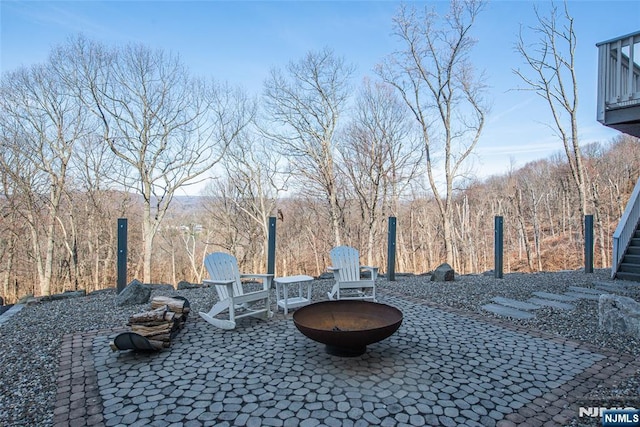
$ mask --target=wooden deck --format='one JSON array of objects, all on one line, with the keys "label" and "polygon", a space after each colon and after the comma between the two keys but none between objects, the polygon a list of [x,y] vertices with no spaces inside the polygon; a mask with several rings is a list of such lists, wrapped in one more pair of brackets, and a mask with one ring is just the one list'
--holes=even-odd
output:
[{"label": "wooden deck", "polygon": [[640,31],[634,33],[596,44],[599,50],[598,79],[598,95],[597,118],[604,125],[640,138]]}]

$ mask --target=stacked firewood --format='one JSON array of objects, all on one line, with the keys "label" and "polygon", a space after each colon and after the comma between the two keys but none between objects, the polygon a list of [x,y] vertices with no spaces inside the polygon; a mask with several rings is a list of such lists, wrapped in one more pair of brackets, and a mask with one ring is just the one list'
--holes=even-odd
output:
[{"label": "stacked firewood", "polygon": [[[173,298],[171,297],[157,296],[152,299],[151,304],[152,311],[165,309],[168,312],[174,313],[174,319],[179,330],[183,327],[189,312],[190,307],[186,299]],[[130,319],[130,324],[134,323]]]},{"label": "stacked firewood", "polygon": [[[151,346],[156,350],[170,347],[172,337],[183,327],[189,312],[189,305],[186,300],[176,298],[157,296],[152,299],[151,304],[151,310],[132,315],[129,319],[128,324],[133,332],[146,338]],[[112,349],[116,350],[118,348],[112,343]]]}]

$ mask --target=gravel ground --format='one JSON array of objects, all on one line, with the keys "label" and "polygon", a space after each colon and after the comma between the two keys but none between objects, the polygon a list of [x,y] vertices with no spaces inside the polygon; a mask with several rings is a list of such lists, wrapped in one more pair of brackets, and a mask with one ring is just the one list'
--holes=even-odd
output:
[{"label": "gravel ground", "polygon": [[[52,426],[60,343],[63,335],[80,332],[124,327],[129,316],[147,309],[148,305],[121,307],[115,306],[115,290],[98,291],[85,297],[39,303],[25,308],[0,327],[0,426]],[[506,274],[503,279],[480,275],[457,276],[454,282],[437,283],[430,281],[430,276],[397,276],[395,283],[379,279],[378,288],[416,297],[437,305],[456,308],[490,317],[495,316],[479,308],[496,296],[525,300],[531,297],[534,291],[561,293],[568,291],[569,286],[594,287],[594,282],[611,282],[608,270],[596,270],[595,274],[585,274],[580,271],[527,274]],[[581,300],[571,312],[546,308],[536,310],[536,319],[511,321],[522,326],[608,349],[640,356],[640,340],[609,334],[598,328],[597,301]],[[640,396],[640,371],[615,388],[594,390],[590,396],[606,407],[617,405],[620,399]],[[152,296],[178,294],[188,298],[193,313],[210,308],[215,291],[207,288],[172,291],[165,288],[152,291]],[[323,300],[332,284],[332,280],[318,280],[314,285],[315,300]],[[640,291],[636,291],[629,296],[640,301]]]}]

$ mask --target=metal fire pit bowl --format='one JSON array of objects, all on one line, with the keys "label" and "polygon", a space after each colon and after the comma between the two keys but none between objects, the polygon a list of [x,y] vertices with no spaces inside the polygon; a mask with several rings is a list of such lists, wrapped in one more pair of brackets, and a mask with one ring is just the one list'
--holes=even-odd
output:
[{"label": "metal fire pit bowl", "polygon": [[298,309],[293,315],[294,324],[304,335],[315,341],[325,344],[327,353],[338,356],[347,357],[359,356],[366,351],[366,346],[389,337],[400,327],[403,317],[402,312],[396,308],[385,304],[354,300],[340,300],[314,303]]}]

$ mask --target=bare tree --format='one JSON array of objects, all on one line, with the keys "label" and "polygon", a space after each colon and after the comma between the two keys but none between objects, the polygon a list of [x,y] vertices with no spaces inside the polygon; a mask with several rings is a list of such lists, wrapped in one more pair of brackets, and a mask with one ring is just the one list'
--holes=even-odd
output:
[{"label": "bare tree", "polygon": [[226,148],[254,115],[254,106],[242,92],[224,85],[207,83],[193,78],[177,56],[138,45],[131,45],[111,50],[78,37],[69,48],[62,47],[70,63],[75,63],[80,79],[82,97],[101,122],[105,142],[127,170],[118,180],[123,189],[132,189],[141,195],[144,201],[143,220],[143,281],[151,281],[151,266],[154,238],[177,190],[200,178],[219,161]]},{"label": "bare tree", "polygon": [[0,116],[0,125],[2,129],[2,161],[3,171],[13,183],[14,196],[20,195],[23,203],[21,213],[30,229],[41,295],[49,295],[51,290],[57,229],[61,207],[69,174],[69,168],[75,144],[89,134],[85,110],[60,75],[51,65],[57,60],[53,57],[46,63],[4,74],[0,86],[0,104],[3,112]]},{"label": "bare tree", "polygon": [[[18,178],[22,176],[27,176],[27,171],[12,151],[6,148],[5,141],[10,141],[10,137],[2,132],[0,146],[0,179],[2,186],[2,196],[0,206],[0,259],[2,259],[2,279],[2,296],[6,303],[15,301],[18,297],[16,289],[12,292],[11,285],[12,281],[18,282],[18,278],[23,279],[16,271],[16,265],[21,253],[20,248],[29,244],[29,240],[24,238],[30,234],[29,226],[25,226],[23,198],[22,193],[24,181]],[[6,131],[4,127],[0,125],[1,130]]]},{"label": "bare tree", "polygon": [[[126,194],[113,192],[114,182],[111,180],[120,175],[116,172],[118,165],[117,160],[98,132],[78,142],[74,148],[76,154],[72,159],[74,173],[73,178],[73,185],[70,189],[68,199],[72,201],[72,208],[80,237],[76,250],[82,253],[79,269],[84,270],[83,279],[88,288],[100,289],[103,283],[114,283],[109,280],[115,277],[113,270],[116,252],[116,230],[114,226],[118,218],[134,214],[129,208],[133,198]],[[121,198],[113,198],[117,193]],[[133,247],[129,254],[134,254]]]},{"label": "bare tree", "polygon": [[275,215],[279,194],[286,189],[287,175],[282,174],[282,158],[269,147],[268,141],[260,137],[256,129],[247,129],[237,138],[236,143],[230,146],[221,164],[225,174],[218,182],[207,189],[215,206],[209,208],[213,213],[216,204],[221,203],[221,199],[227,199],[222,203],[233,206],[228,210],[221,210],[215,215],[230,214],[223,220],[235,223],[233,230],[243,230],[245,237],[243,255],[246,259],[240,262],[250,262],[251,272],[264,270],[269,232],[269,217]]},{"label": "bare tree", "polygon": [[529,72],[518,69],[513,71],[526,83],[527,90],[531,90],[544,99],[551,112],[553,123],[550,127],[562,142],[579,198],[580,222],[584,228],[583,219],[587,208],[585,175],[579,140],[579,134],[577,117],[578,111],[578,88],[575,63],[575,52],[577,41],[573,25],[573,19],[569,13],[567,2],[565,2],[563,13],[559,16],[557,7],[552,3],[550,14],[546,16],[541,15],[536,6],[534,9],[538,24],[528,29],[537,36],[537,42],[533,44],[526,44],[522,28],[515,48],[523,58]]},{"label": "bare tree", "polygon": [[454,240],[452,228],[454,182],[463,175],[465,162],[473,152],[482,131],[488,109],[483,102],[484,87],[481,77],[476,77],[468,56],[474,44],[470,32],[477,17],[484,7],[484,1],[464,1],[452,0],[448,14],[441,17],[426,8],[420,12],[404,5],[394,19],[395,35],[404,43],[404,49],[393,54],[377,68],[379,76],[398,90],[419,127],[426,154],[426,169],[429,185],[438,205],[443,232],[446,261],[452,264],[454,257],[452,244]]},{"label": "bare tree", "polygon": [[403,188],[415,176],[423,157],[422,146],[411,133],[411,124],[406,115],[406,105],[397,97],[393,88],[389,85],[382,83],[375,83],[365,80],[356,101],[354,116],[346,128],[339,149],[341,156],[341,167],[345,172],[358,201],[361,215],[359,223],[363,224],[366,237],[365,253],[367,265],[374,265],[375,234],[380,230],[380,222],[387,206],[387,213],[397,212],[398,200]]},{"label": "bare tree", "polygon": [[345,63],[344,59],[336,57],[335,53],[328,49],[317,52],[310,52],[298,62],[289,62],[285,72],[275,68],[265,83],[265,102],[267,112],[272,119],[274,126],[267,131],[270,138],[278,144],[281,153],[287,157],[297,176],[303,178],[302,186],[306,186],[307,190],[316,190],[327,202],[335,246],[341,244],[341,210],[338,194],[340,190],[337,180],[334,156],[334,138],[340,116],[344,109],[350,92],[348,83],[353,72],[353,67]]}]

